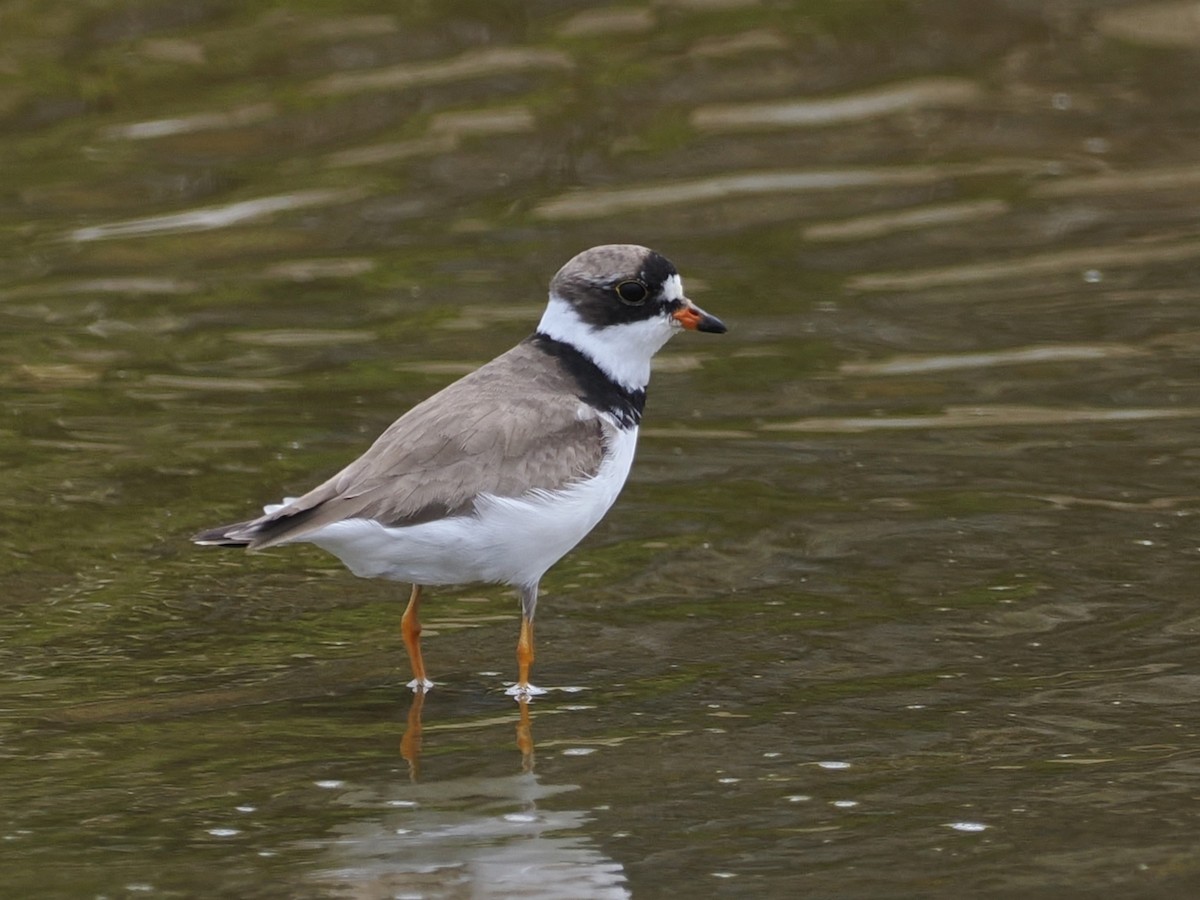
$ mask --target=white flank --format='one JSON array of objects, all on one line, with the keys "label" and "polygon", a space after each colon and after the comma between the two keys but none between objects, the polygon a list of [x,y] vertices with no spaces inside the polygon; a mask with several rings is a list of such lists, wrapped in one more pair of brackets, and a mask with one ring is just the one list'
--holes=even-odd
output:
[{"label": "white flank", "polygon": [[331,524],[298,539],[316,545],[336,555],[356,576],[379,577],[427,585],[478,581],[531,586],[597,524],[614,502],[628,476],[636,447],[637,429],[607,429],[608,452],[596,475],[557,491],[533,491],[517,498],[482,495],[475,503],[475,515],[459,516],[406,527],[389,527],[366,519],[351,519]]},{"label": "white flank", "polygon": [[[644,390],[649,381],[651,359],[680,327],[670,315],[661,315],[647,320],[601,327],[594,327],[582,322],[571,303],[551,293],[547,308],[538,326],[538,331],[574,347],[589,357],[614,381],[629,390]],[[678,276],[672,276],[677,283]]]}]

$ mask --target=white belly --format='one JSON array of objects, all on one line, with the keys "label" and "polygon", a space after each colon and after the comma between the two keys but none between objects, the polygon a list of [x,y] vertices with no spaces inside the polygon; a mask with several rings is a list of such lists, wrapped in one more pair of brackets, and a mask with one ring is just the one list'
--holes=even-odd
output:
[{"label": "white belly", "polygon": [[614,502],[628,476],[636,445],[637,429],[615,432],[609,454],[594,477],[554,492],[536,491],[515,499],[484,495],[476,502],[475,515],[454,517],[406,527],[389,527],[366,519],[352,519],[328,525],[299,539],[314,544],[336,555],[357,576],[386,578],[420,584],[454,584],[478,581],[530,586],[593,529]]}]

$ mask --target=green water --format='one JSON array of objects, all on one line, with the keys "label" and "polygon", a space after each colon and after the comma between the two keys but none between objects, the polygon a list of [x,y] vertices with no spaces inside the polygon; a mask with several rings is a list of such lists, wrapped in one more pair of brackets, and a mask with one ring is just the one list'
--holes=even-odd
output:
[{"label": "green water", "polygon": [[[1194,163],[1198,33],[1188,4],[879,2],[779,4],[685,0],[606,7],[577,3],[94,3],[13,4],[0,12],[0,391],[0,855],[5,897],[457,898],[462,897],[1191,897],[1200,878],[1197,844],[1196,453],[1200,170]],[[543,581],[536,681],[551,690],[522,713],[502,689],[514,676],[519,604],[508,590],[478,585],[429,592],[423,646],[436,686],[416,718],[398,628],[407,586],[357,580],[319,551],[297,547],[255,555],[192,547],[187,535],[309,488],[354,457],[405,408],[526,336],[538,319],[550,275],[580,248],[615,241],[653,245],[678,263],[691,297],[731,327],[721,339],[681,335],[659,357],[631,482],[605,522]]]}]

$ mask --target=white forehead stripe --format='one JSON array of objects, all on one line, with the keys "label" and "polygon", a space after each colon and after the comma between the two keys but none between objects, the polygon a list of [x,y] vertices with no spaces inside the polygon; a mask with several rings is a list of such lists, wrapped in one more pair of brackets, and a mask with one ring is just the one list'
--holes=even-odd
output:
[{"label": "white forehead stripe", "polygon": [[673,274],[666,279],[663,286],[663,292],[664,298],[669,302],[684,298],[684,292],[680,275],[678,274]]}]

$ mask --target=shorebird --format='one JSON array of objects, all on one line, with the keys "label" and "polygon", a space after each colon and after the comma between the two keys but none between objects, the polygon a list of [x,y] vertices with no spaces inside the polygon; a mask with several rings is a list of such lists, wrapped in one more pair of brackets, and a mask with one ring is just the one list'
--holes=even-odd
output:
[{"label": "shorebird", "polygon": [[539,583],[545,572],[594,528],[616,499],[630,472],[654,354],[681,329],[724,334],[726,326],[686,298],[677,268],[661,254],[637,245],[605,245],[586,250],[568,261],[550,281],[549,302],[535,332],[512,349],[421,402],[395,421],[362,456],[304,495],[267,507],[260,517],[206,530],[192,537],[197,544],[262,548],[307,541],[335,555],[356,575],[408,582],[413,586],[400,626],[414,676],[408,686],[420,693],[432,687],[421,653],[419,611],[423,586],[475,582],[501,583],[515,587],[521,598],[521,624],[517,647],[518,681],[506,692],[523,700],[542,692],[528,681],[534,655],[534,622]]}]

